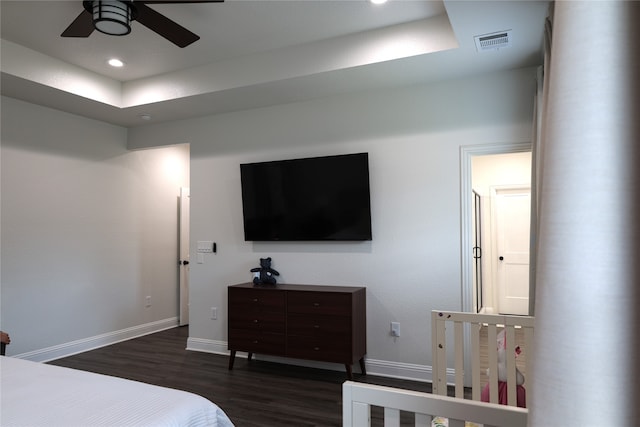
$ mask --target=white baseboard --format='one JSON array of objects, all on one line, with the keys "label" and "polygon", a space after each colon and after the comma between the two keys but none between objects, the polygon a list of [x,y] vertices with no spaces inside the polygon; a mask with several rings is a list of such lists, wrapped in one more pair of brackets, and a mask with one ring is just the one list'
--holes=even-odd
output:
[{"label": "white baseboard", "polygon": [[493,307],[487,306],[488,307],[484,307],[480,310],[479,314],[497,314],[494,309]]},{"label": "white baseboard", "polygon": [[[157,332],[178,326],[178,318],[174,317],[75,341],[16,355],[14,357],[39,362],[45,362],[65,357]],[[365,359],[367,374],[371,375],[425,382],[432,382],[432,366],[372,359]],[[229,355],[228,342],[207,339],[188,337],[186,350],[225,355]],[[287,358],[258,355],[259,359],[294,365],[341,371],[344,365]],[[454,376],[454,370],[447,369],[448,380]],[[243,352],[238,352],[237,357],[246,358],[247,354]],[[354,367],[354,373],[359,372],[359,367]]]},{"label": "white baseboard", "polygon": [[204,352],[209,353],[225,355],[229,355],[230,353],[228,350],[228,343],[225,341],[221,341],[206,339],[189,337],[187,341],[187,350]]},{"label": "white baseboard", "polygon": [[39,362],[45,362],[65,357],[124,341],[168,329],[178,326],[178,317],[173,317],[158,321],[132,327],[70,342],[42,349],[31,351],[13,356],[13,357],[23,359]]},{"label": "white baseboard", "polygon": [[367,373],[373,375],[409,380],[413,381],[428,382],[432,382],[432,367],[427,365],[422,365],[371,359],[366,359],[366,365]]},{"label": "white baseboard", "polygon": [[[432,367],[427,365],[421,365],[370,359],[365,359],[365,366],[368,375],[382,376],[415,381],[428,382],[432,382]],[[190,337],[187,342],[187,350],[198,351],[216,354],[229,355],[227,342]],[[339,364],[327,363],[296,359],[276,357],[263,355],[256,355],[260,360],[264,360],[293,365],[332,370],[343,371],[345,366]],[[247,354],[239,351],[236,357],[246,358]],[[359,366],[354,366],[354,373],[359,373]],[[454,374],[448,372],[448,376]]]}]

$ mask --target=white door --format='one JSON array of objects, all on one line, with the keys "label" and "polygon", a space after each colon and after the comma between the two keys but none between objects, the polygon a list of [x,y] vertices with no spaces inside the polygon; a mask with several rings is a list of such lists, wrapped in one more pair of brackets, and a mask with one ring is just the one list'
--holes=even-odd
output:
[{"label": "white door", "polygon": [[502,314],[528,315],[529,305],[529,263],[530,241],[530,187],[504,187],[494,188],[495,193],[494,204],[496,239],[496,284],[498,296],[498,312]]},{"label": "white door", "polygon": [[189,260],[189,213],[190,203],[189,188],[180,188],[180,195],[179,222],[179,298],[179,322],[180,326],[189,325],[189,273],[190,269]]}]

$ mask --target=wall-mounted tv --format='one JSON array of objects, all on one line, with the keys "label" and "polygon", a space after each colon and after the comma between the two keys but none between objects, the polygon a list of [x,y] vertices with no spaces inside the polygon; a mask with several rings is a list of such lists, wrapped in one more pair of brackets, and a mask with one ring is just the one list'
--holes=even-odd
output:
[{"label": "wall-mounted tv", "polygon": [[240,164],[245,241],[363,241],[372,240],[368,157],[367,153],[353,154],[253,163]]}]

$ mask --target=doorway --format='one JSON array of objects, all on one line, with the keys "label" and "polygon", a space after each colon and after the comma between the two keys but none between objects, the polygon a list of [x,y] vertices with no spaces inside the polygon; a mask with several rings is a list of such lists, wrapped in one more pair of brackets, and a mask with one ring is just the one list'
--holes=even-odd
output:
[{"label": "doorway", "polygon": [[[501,295],[517,296],[512,302],[517,300],[521,308],[523,295],[528,299],[529,292],[528,279],[529,265],[523,266],[518,262],[512,270],[520,272],[526,271],[527,280],[525,285],[517,279],[522,286],[516,289],[505,290],[504,280],[497,284],[497,276],[499,272],[505,278],[504,269],[500,272],[499,257],[497,245],[497,226],[494,219],[496,213],[494,209],[496,194],[496,189],[504,189],[511,187],[520,189],[529,187],[531,176],[531,145],[527,143],[512,143],[462,147],[461,152],[461,211],[462,251],[461,255],[462,267],[462,310],[469,312],[495,313],[515,310],[498,304]],[[520,231],[527,236],[531,235],[527,219],[519,223],[526,223],[526,230]],[[528,314],[528,305],[526,311],[516,314]],[[520,256],[528,259],[528,254]],[[506,272],[512,275],[513,271]]]}]

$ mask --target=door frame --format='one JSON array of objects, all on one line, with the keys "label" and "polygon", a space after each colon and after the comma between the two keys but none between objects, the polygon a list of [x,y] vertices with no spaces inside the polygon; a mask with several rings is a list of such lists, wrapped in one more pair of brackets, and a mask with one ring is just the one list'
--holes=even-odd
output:
[{"label": "door frame", "polygon": [[532,152],[532,142],[510,142],[502,143],[464,146],[460,146],[461,201],[460,199],[461,209],[460,215],[461,221],[461,280],[462,312],[471,312],[475,310],[474,304],[473,267],[473,251],[468,249],[473,247],[473,227],[472,223],[473,211],[472,168],[472,157],[484,155]]},{"label": "door frame", "polygon": [[179,326],[185,326],[189,324],[190,312],[189,286],[190,274],[190,187],[181,187],[179,199],[179,216],[178,233],[179,237],[178,246],[179,258],[178,262],[179,278],[178,289],[179,287]]},{"label": "door frame", "polygon": [[472,274],[472,278],[475,295],[474,298],[475,300],[474,313],[481,313],[484,309],[484,304],[483,295],[484,291],[483,284],[483,277],[484,273],[483,264],[483,217],[482,213],[483,207],[482,199],[481,195],[472,189],[472,194],[473,200],[472,204],[473,208],[472,217],[473,231],[473,242],[472,255],[474,266]]}]

